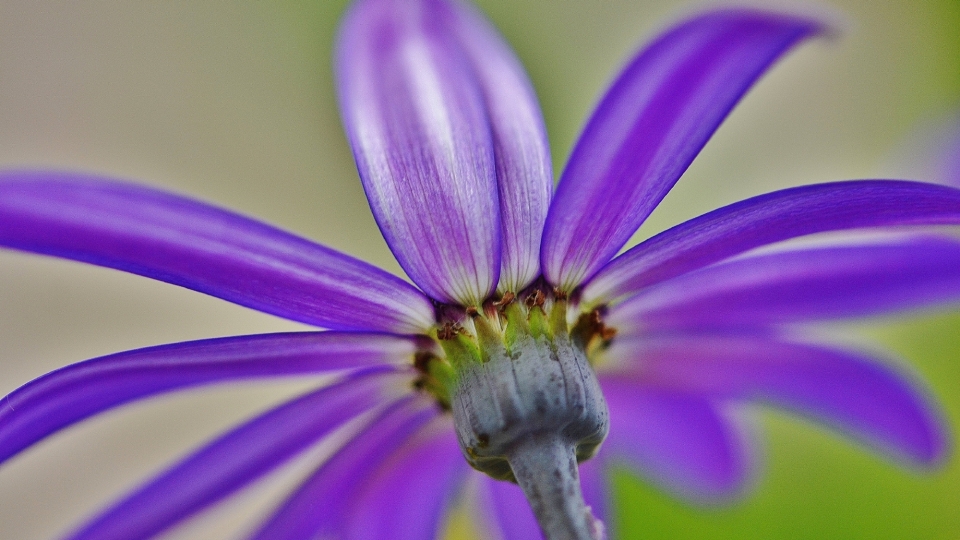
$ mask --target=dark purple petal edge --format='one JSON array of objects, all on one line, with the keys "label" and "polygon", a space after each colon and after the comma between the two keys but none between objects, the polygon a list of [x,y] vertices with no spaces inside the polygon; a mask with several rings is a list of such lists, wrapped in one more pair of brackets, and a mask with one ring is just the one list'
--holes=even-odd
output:
[{"label": "dark purple petal edge", "polygon": [[766,404],[798,413],[891,455],[918,465],[931,466],[942,462],[948,452],[950,439],[941,413],[929,394],[910,373],[864,354],[759,335],[716,335],[678,334],[622,340],[611,347],[609,354],[623,360],[624,375],[647,387],[695,393],[712,399],[742,401]]},{"label": "dark purple petal edge", "polygon": [[448,21],[444,20],[445,5],[440,0],[361,0],[353,4],[342,21],[338,42],[336,64],[339,101],[344,124],[370,206],[384,237],[404,270],[430,297],[443,302],[477,306],[495,289],[501,264],[499,201],[492,138],[480,86],[473,70]]},{"label": "dark purple petal edge", "polygon": [[132,401],[163,393],[204,384],[242,379],[318,373],[383,365],[398,366],[411,364],[416,347],[413,339],[380,334],[312,332],[257,335],[214,339],[157,346],[119,353],[70,365],[33,380],[0,400],[0,463],[49,435],[94,415]]},{"label": "dark purple petal edge", "polygon": [[591,117],[561,177],[545,226],[541,257],[544,274],[551,283],[568,291],[586,280],[615,255],[669,191],[742,96],[780,56],[802,40],[824,30],[820,23],[807,19],[756,10],[726,9],[699,15],[667,31],[639,53],[621,73]]},{"label": "dark purple petal edge", "polygon": [[650,285],[767,244],[814,233],[861,228],[960,224],[960,189],[925,183],[893,180],[859,180],[802,186],[769,193],[731,204],[680,224],[635,246],[606,265],[583,289],[582,300],[589,305],[608,303],[633,294]]},{"label": "dark purple petal edge", "polygon": [[377,470],[365,487],[365,491],[355,500],[347,522],[346,537],[357,540],[380,540],[384,538],[399,540],[432,540],[442,537],[445,515],[455,503],[464,479],[470,469],[462,455],[452,426],[448,417],[439,419],[412,439]]},{"label": "dark purple petal edge", "polygon": [[669,328],[718,328],[742,329],[797,322],[883,315],[960,301],[960,242],[950,238],[911,237],[895,241],[801,249],[744,257],[706,267],[654,285],[610,308],[605,318],[607,324],[618,329],[619,335]]},{"label": "dark purple petal edge", "polygon": [[331,329],[421,333],[433,322],[433,306],[423,294],[402,280],[364,262],[280,230],[226,210],[155,189],[84,174],[48,171],[8,171],[0,173],[0,246],[61,257],[122,270],[179,285],[284,318]]},{"label": "dark purple petal edge", "polygon": [[540,274],[539,260],[540,242],[553,190],[553,177],[546,131],[536,94],[520,62],[494,27],[469,5],[454,0],[450,5],[456,35],[475,70],[478,84],[483,93],[493,140],[500,209],[502,256],[499,290],[518,292]]},{"label": "dark purple petal edge", "polygon": [[434,405],[420,396],[412,396],[390,406],[379,413],[355,434],[335,453],[292,491],[272,514],[249,538],[261,540],[297,540],[303,538],[329,537],[344,538],[344,526],[349,511],[357,498],[357,493],[368,483],[378,467],[437,415],[438,411]]},{"label": "dark purple petal edge", "polygon": [[723,404],[711,396],[682,388],[666,388],[646,384],[645,380],[630,373],[606,373],[601,376],[601,384],[610,409],[611,430],[599,457],[608,463],[623,463],[674,495],[697,503],[720,502],[741,496],[750,484],[754,471],[753,454],[749,438],[743,425],[723,410]]},{"label": "dark purple petal edge", "polygon": [[371,408],[399,398],[408,374],[368,371],[361,374],[352,375],[333,385],[311,392],[277,407],[225,434],[152,479],[135,491],[112,506],[71,535],[69,540],[146,539],[193,515],[241,488],[293,457],[348,420]]}]

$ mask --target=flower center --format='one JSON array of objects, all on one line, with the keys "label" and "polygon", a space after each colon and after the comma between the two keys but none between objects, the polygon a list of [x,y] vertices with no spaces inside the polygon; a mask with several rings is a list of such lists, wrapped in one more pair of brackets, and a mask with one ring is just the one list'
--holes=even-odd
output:
[{"label": "flower center", "polygon": [[522,487],[548,539],[593,539],[602,536],[580,493],[577,463],[594,456],[609,430],[609,411],[586,352],[591,345],[611,337],[595,312],[579,318],[571,331],[568,327],[568,303],[565,297],[535,288],[518,298],[508,292],[500,301],[486,303],[483,310],[449,311],[437,331],[437,338],[447,358],[422,360],[420,387],[433,392],[440,402],[451,410],[461,449],[472,467],[495,478],[515,482]]}]

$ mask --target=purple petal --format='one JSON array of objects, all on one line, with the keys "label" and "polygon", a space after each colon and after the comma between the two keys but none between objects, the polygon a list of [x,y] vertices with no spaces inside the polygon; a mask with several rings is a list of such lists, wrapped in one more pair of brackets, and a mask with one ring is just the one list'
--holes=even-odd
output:
[{"label": "purple petal", "polygon": [[553,178],[548,143],[538,100],[521,64],[496,30],[474,9],[459,2],[451,2],[454,14],[452,23],[469,60],[473,66],[484,97],[492,133],[500,202],[502,257],[499,286],[500,291],[520,291],[539,274],[540,241],[553,189]]},{"label": "purple petal", "polygon": [[632,374],[640,385],[694,392],[715,398],[758,401],[798,412],[884,451],[920,464],[930,465],[939,462],[945,456],[948,439],[945,428],[927,394],[905,373],[860,354],[761,337],[727,336],[651,337],[615,341],[609,353],[617,357],[633,359]]},{"label": "purple petal", "polygon": [[[345,532],[348,515],[356,504],[364,486],[373,484],[376,470],[403,448],[409,447],[412,438],[437,416],[438,411],[434,403],[419,396],[413,397],[386,410],[370,423],[301,485],[281,506],[278,510],[251,538],[275,540],[326,537],[344,539],[348,537]],[[403,501],[394,499],[390,505],[402,505]]]},{"label": "purple petal", "polygon": [[87,524],[71,536],[71,540],[104,539],[130,540],[150,537],[207,507],[280,465],[349,419],[376,405],[397,397],[405,387],[402,383],[409,380],[409,374],[377,373],[372,376],[368,374],[348,377],[340,383],[312,392],[278,407],[231,431],[161,474]]},{"label": "purple petal", "polygon": [[613,524],[613,515],[609,512],[611,492],[608,487],[604,472],[603,460],[598,457],[579,463],[579,470],[581,487],[585,501],[595,517],[605,524],[608,537],[617,537],[610,533]]},{"label": "purple petal", "polygon": [[748,257],[707,267],[655,285],[611,308],[605,322],[610,326],[630,334],[630,329],[673,328],[744,328],[799,321],[871,316],[960,300],[960,241],[933,238],[916,238],[906,241],[866,245],[806,249]]},{"label": "purple petal", "polygon": [[144,187],[74,173],[17,171],[0,173],[0,246],[62,257],[127,271],[193,289],[268,313],[309,324],[336,329],[365,330],[411,333],[423,332],[433,322],[433,310],[429,301],[409,284],[359,260],[234,213],[179,196]]},{"label": "purple petal", "polygon": [[600,380],[610,410],[611,430],[601,452],[605,461],[623,461],[668,491],[685,498],[700,501],[730,498],[741,493],[750,479],[751,465],[748,440],[740,426],[722,414],[716,402],[686,391],[651,387],[633,377],[606,375]]},{"label": "purple petal", "polygon": [[647,286],[763,245],[813,233],[859,228],[912,225],[960,224],[960,190],[937,185],[902,181],[864,180],[810,185],[773,192],[735,203],[708,213],[671,228],[632,248],[602,269],[584,289],[583,300],[590,304],[607,302],[638,292]]},{"label": "purple petal", "polygon": [[426,430],[383,465],[366,486],[366,492],[355,501],[343,538],[353,540],[433,540],[441,535],[444,516],[456,499],[457,492],[470,469],[461,453],[451,424],[447,418],[435,423],[432,430]]},{"label": "purple petal", "polygon": [[502,540],[525,539],[542,539],[543,535],[530,506],[519,486],[510,482],[497,480],[478,472],[475,479],[477,486],[477,496],[475,516],[481,527],[482,538]]},{"label": "purple petal", "polygon": [[810,20],[751,10],[722,10],[701,15],[668,31],[639,53],[627,66],[596,109],[579,140],[562,175],[546,225],[541,259],[546,278],[567,291],[589,278],[621,248],[680,177],[739,99],[781,55],[801,40],[822,30],[819,24]]},{"label": "purple petal", "polygon": [[409,276],[431,297],[443,301],[477,306],[496,286],[500,265],[500,224],[494,151],[482,92],[466,55],[454,36],[440,0],[360,0],[347,13],[340,34],[337,67],[342,115],[371,208],[388,244]]},{"label": "purple petal", "polygon": [[203,384],[236,379],[323,372],[383,364],[410,365],[417,346],[413,339],[389,335],[322,332],[256,335],[205,340],[152,347],[119,353],[74,364],[47,374],[19,388],[0,401],[0,463],[52,433],[91,416],[128,402],[165,392]]}]

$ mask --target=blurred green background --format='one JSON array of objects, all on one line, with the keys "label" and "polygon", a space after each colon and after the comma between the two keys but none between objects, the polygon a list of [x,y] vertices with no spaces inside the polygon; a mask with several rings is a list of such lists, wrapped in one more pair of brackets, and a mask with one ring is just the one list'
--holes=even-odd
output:
[{"label": "blurred green background", "polygon": [[[114,1],[44,2],[0,1],[0,165],[97,171],[187,193],[258,217],[400,273],[369,214],[338,120],[330,64],[337,20],[346,2],[130,2]],[[960,2],[953,0],[876,1],[846,0],[822,4],[775,2],[760,5],[824,16],[840,30],[838,38],[807,44],[780,63],[745,99],[638,235],[637,240],[684,219],[745,197],[792,185],[849,178],[928,175],[927,169],[903,150],[921,132],[960,109]],[[621,538],[903,538],[960,539],[960,460],[955,455],[940,471],[908,471],[794,418],[762,411],[763,468],[752,493],[742,501],[718,508],[691,508],[662,495],[640,480],[624,474],[616,477],[616,523]],[[298,325],[252,312],[189,291],[108,270],[0,250],[0,394],[66,363],[130,348],[205,337],[298,329]],[[0,468],[0,540],[53,537],[176,456],[241,419],[304,388],[304,383],[275,382],[193,391],[132,406],[59,434]],[[586,116],[618,67],[636,47],[672,21],[703,6],[648,0],[488,0],[479,2],[525,62],[542,102],[558,173]],[[960,315],[956,310],[853,325],[845,331],[883,344],[907,360],[929,384],[955,430],[960,426]],[[169,534],[171,538],[227,538],[253,523],[296,473],[292,472]]]}]

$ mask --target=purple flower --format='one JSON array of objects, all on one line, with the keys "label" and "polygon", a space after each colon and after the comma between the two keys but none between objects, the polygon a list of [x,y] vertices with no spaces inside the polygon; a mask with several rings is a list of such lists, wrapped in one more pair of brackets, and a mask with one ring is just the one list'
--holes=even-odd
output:
[{"label": "purple flower", "polygon": [[[911,377],[870,355],[814,342],[802,327],[813,322],[896,313],[960,298],[960,242],[916,227],[960,223],[960,189],[917,182],[869,180],[810,185],[771,193],[726,206],[668,230],[616,256],[681,175],[733,106],[766,69],[795,44],[822,31],[815,21],[758,11],[726,10],[702,14],[669,30],[636,55],[619,76],[586,126],[555,191],[540,110],[521,66],[493,29],[467,6],[436,0],[359,0],[343,22],[338,59],[341,107],[363,184],[378,224],[415,287],[361,261],[226,210],[152,189],[71,172],[15,171],[0,173],[0,245],[117,268],[183,286],[327,331],[243,336],[174,344],[120,353],[68,366],[22,386],[0,402],[0,460],[5,460],[56,431],[113,407],[163,392],[242,379],[329,373],[333,382],[264,413],[199,449],[77,529],[72,538],[149,538],[239,490],[337,431],[343,448],[318,466],[251,536],[258,538],[434,538],[453,501],[465,496],[492,537],[535,538],[542,527],[551,538],[596,538],[608,508],[607,470],[623,463],[674,494],[697,501],[731,498],[748,487],[753,466],[743,418],[730,405],[757,402],[794,411],[906,463],[933,466],[946,454],[947,436],[935,409]],[[778,243],[814,233],[877,228],[897,230],[868,242]]]}]

